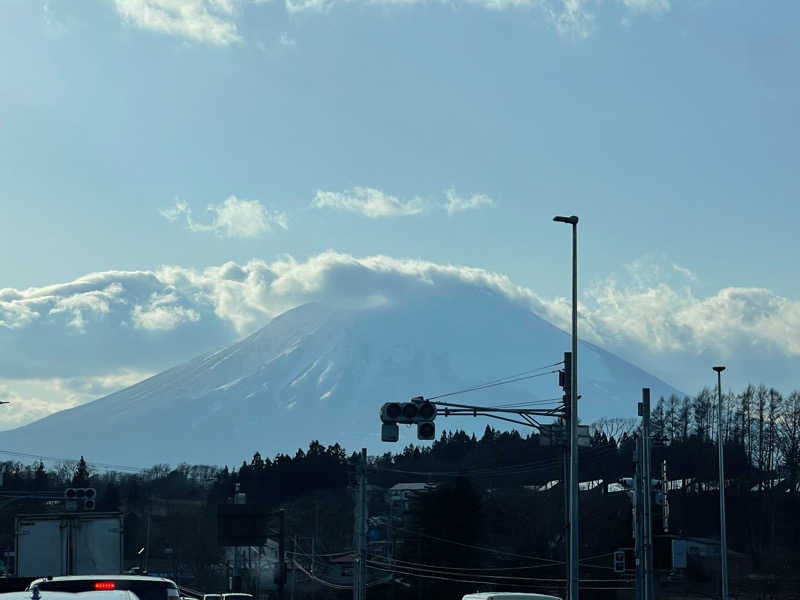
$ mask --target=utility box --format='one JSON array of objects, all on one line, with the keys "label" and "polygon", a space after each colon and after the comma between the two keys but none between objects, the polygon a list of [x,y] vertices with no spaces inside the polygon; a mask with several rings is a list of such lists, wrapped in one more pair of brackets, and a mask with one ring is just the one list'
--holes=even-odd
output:
[{"label": "utility box", "polygon": [[19,515],[15,520],[16,560],[16,576],[21,577],[37,577],[67,575],[117,574],[123,571],[123,516],[119,513],[61,513],[57,514]]}]

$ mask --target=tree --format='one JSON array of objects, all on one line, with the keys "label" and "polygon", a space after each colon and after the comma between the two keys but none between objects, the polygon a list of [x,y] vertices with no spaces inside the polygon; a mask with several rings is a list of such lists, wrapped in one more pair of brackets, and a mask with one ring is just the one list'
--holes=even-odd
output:
[{"label": "tree", "polygon": [[72,487],[86,487],[89,483],[90,473],[86,462],[83,456],[81,456],[79,461],[75,468],[74,474],[72,480]]}]

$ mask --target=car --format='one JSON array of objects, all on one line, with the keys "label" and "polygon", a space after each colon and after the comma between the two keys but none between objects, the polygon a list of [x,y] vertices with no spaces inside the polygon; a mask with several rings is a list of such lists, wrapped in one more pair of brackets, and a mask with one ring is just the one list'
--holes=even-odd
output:
[{"label": "car", "polygon": [[[29,584],[27,590],[32,591],[36,585],[40,592],[70,592],[74,593],[100,591],[130,591],[140,600],[180,600],[180,594],[177,585],[171,580],[165,578],[133,575],[82,575],[80,576],[56,576],[36,579]],[[90,600],[103,600],[91,595]]]},{"label": "car", "polygon": [[560,600],[560,598],[555,596],[535,593],[505,592],[484,592],[482,593],[475,593],[464,595],[461,600]]},{"label": "car", "polygon": [[92,591],[73,593],[58,591],[41,591],[38,588],[27,591],[23,591],[4,593],[0,593],[0,600],[139,600],[134,592],[127,590],[114,590]]},{"label": "car", "polygon": [[251,594],[243,593],[224,593],[220,594],[206,594],[203,596],[203,600],[254,600],[254,598]]}]

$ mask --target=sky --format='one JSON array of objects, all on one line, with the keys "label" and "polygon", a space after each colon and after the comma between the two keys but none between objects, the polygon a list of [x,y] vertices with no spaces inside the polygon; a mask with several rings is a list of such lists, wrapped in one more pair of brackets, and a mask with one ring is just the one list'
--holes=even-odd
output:
[{"label": "sky", "polygon": [[797,167],[800,39],[795,35],[800,6],[794,1],[648,0],[484,0],[437,2],[410,0],[1,0],[0,5],[0,313],[0,400],[0,428],[10,428],[123,387],[248,334],[288,308],[310,300],[342,300],[337,274],[346,272],[355,295],[370,296],[378,274],[417,278],[439,269],[528,298],[532,310],[563,327],[569,327],[570,228],[551,221],[554,214],[579,214],[581,335],[691,393],[714,382],[711,365],[724,360],[728,385],[763,382],[789,392],[800,364],[800,280],[797,276],[800,171]]}]

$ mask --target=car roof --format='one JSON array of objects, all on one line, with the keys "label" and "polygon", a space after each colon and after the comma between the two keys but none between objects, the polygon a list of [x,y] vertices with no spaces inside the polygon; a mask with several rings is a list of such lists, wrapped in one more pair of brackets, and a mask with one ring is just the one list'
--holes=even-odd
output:
[{"label": "car roof", "polygon": [[[41,600],[139,600],[133,591],[126,590],[98,590],[72,593],[68,592],[43,590],[39,592]],[[32,591],[17,591],[19,592],[0,593],[0,600],[32,600]]]},{"label": "car roof", "polygon": [[134,575],[104,574],[96,575],[84,575],[62,576],[56,576],[39,578],[34,580],[28,585],[27,589],[32,590],[33,585],[53,581],[53,582],[68,581],[94,581],[98,580],[109,581],[131,581],[154,582],[162,582],[170,584],[177,587],[174,581],[165,578],[157,577]]},{"label": "car roof", "polygon": [[502,600],[506,599],[525,600],[560,600],[558,597],[550,595],[533,593],[517,592],[483,592],[464,595],[461,600],[491,600],[495,599]]}]

